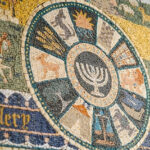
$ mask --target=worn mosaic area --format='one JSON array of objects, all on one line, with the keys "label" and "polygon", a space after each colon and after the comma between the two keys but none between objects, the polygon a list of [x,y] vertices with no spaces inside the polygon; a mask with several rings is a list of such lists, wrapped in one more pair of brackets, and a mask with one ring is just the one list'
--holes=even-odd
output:
[{"label": "worn mosaic area", "polygon": [[[150,59],[147,51],[150,43],[146,36],[150,36],[149,21],[144,15],[145,11],[149,13],[149,4],[143,1],[129,0],[124,1],[118,0],[102,0],[98,1],[94,0],[88,1],[65,1],[61,0],[44,2],[47,0],[33,1],[9,1],[2,0],[0,3],[2,16],[0,18],[0,87],[0,144],[3,149],[21,148],[36,149],[59,149],[63,150],[92,149],[109,149],[113,150],[118,149],[131,149],[146,150],[150,149],[149,141],[150,137],[148,133],[149,129],[150,92],[149,85],[149,69]],[[96,5],[100,10],[92,5]],[[137,39],[140,34],[141,39]]]}]

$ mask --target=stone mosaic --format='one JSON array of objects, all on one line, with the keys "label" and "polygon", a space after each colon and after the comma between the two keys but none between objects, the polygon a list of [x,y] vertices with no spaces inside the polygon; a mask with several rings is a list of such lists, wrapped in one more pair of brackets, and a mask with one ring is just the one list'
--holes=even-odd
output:
[{"label": "stone mosaic", "polygon": [[[149,4],[141,0],[129,0],[125,1],[121,0],[92,0],[86,2],[82,0],[50,0],[52,1],[42,0],[33,1],[15,0],[10,1],[2,0],[0,2],[0,98],[0,149],[10,150],[27,149],[39,149],[82,150],[86,149],[115,150],[124,149],[146,150],[150,149],[149,127],[150,93],[148,76],[150,71],[149,66],[150,59],[148,49],[150,43],[147,39],[150,34],[149,25]],[[141,39],[136,40],[141,35]]]}]

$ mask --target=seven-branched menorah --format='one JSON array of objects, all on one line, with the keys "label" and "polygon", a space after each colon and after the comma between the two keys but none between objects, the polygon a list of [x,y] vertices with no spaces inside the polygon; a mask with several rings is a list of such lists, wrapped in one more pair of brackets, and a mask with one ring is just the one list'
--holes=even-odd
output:
[{"label": "seven-branched menorah", "polygon": [[[91,65],[81,63],[77,62],[76,61],[76,66],[81,77],[84,81],[91,85],[93,85],[94,89],[91,93],[93,95],[97,96],[104,97],[105,95],[99,91],[99,87],[102,87],[107,84],[108,80],[108,73],[107,69],[96,67],[95,67]],[[86,69],[85,67],[86,65]]]}]

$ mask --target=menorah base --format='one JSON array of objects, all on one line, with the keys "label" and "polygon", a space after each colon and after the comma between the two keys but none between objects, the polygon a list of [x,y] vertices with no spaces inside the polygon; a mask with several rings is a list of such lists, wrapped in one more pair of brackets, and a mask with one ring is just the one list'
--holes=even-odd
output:
[{"label": "menorah base", "polygon": [[97,96],[104,97],[105,95],[104,94],[99,92],[100,91],[92,91],[91,94]]}]

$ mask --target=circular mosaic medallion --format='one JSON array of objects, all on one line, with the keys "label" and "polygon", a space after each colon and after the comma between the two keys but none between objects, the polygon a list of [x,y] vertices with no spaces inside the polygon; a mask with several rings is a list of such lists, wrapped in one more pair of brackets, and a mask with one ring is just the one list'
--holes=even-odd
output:
[{"label": "circular mosaic medallion", "polygon": [[34,99],[44,115],[47,119],[61,135],[77,146],[81,149],[130,149],[138,146],[145,135],[148,124],[149,116],[150,97],[148,81],[144,66],[135,49],[125,34],[105,15],[92,6],[87,3],[83,2],[64,2],[60,0],[60,2],[54,3],[49,1],[39,6],[29,20],[27,24],[23,35],[22,52],[22,57],[25,76]]},{"label": "circular mosaic medallion", "polygon": [[111,105],[116,99],[118,91],[118,81],[117,74],[115,70],[115,68],[111,61],[102,50],[93,45],[85,43],[81,43],[79,44],[74,46],[69,52],[67,56],[67,72],[69,79],[70,79],[73,86],[83,99],[89,103],[95,105],[95,106],[104,107]]}]

